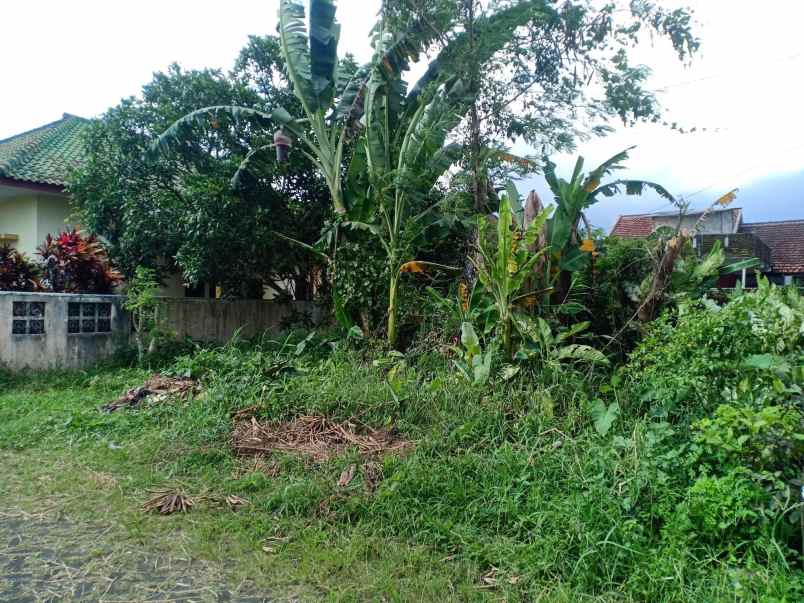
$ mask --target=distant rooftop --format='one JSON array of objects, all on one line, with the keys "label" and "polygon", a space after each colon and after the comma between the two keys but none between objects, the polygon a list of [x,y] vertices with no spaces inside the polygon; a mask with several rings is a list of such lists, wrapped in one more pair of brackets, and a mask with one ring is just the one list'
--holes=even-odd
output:
[{"label": "distant rooftop", "polygon": [[25,183],[65,186],[70,171],[79,165],[85,154],[83,134],[90,124],[89,120],[65,113],[60,120],[0,141],[0,177]]},{"label": "distant rooftop", "polygon": [[[722,236],[727,236],[729,232],[752,234],[766,244],[771,251],[772,257],[772,271],[783,274],[804,274],[804,220],[795,220],[749,223],[742,222],[742,208],[727,208],[712,211],[709,217],[726,212],[735,212],[736,220],[733,231],[721,231]],[[679,212],[666,212],[662,213],[621,215],[611,231],[611,235],[626,238],[646,238],[660,225],[667,222],[666,218],[677,216]],[[693,211],[686,215],[693,218],[702,215],[704,211]]]}]

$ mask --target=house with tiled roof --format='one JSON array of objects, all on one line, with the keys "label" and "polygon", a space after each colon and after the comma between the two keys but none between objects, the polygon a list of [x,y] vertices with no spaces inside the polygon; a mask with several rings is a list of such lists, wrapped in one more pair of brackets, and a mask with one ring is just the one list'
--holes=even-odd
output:
[{"label": "house with tiled roof", "polygon": [[37,246],[43,242],[47,234],[54,234],[68,227],[71,212],[69,196],[65,190],[70,171],[79,165],[84,156],[83,135],[90,124],[88,120],[66,113],[60,120],[0,141],[0,244],[8,244],[29,255],[34,255]]},{"label": "house with tiled roof", "polygon": [[[728,208],[714,211],[704,216],[693,240],[693,246],[702,254],[708,253],[716,241],[720,241],[729,262],[753,257],[760,261],[759,270],[772,281],[780,284],[804,281],[804,220],[795,220],[749,223],[743,221],[742,208]],[[644,238],[663,227],[676,228],[679,224],[679,214],[675,212],[662,213],[621,215],[612,230],[610,235],[626,238]],[[692,212],[682,218],[681,228],[692,229],[702,217],[703,212]],[[748,285],[753,279],[748,275]]]}]

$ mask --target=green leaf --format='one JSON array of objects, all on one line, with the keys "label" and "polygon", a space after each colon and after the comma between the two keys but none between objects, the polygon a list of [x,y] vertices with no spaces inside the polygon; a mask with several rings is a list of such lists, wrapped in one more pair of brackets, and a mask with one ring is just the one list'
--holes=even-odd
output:
[{"label": "green leaf", "polygon": [[596,399],[591,402],[590,407],[591,414],[596,431],[603,437],[608,433],[620,414],[620,409],[619,405],[616,401],[612,403],[607,407],[602,400]]},{"label": "green leaf", "polygon": [[341,29],[335,19],[336,7],[333,0],[310,0],[310,50],[312,85],[316,99],[316,103],[319,108],[329,108],[335,95],[336,71],[338,63],[337,51]]},{"label": "green leaf", "polygon": [[516,365],[506,364],[501,368],[500,376],[503,381],[509,381],[519,373],[522,367]]},{"label": "green leaf", "polygon": [[473,358],[473,366],[474,384],[479,385],[483,385],[487,383],[489,379],[491,368],[493,350],[488,350],[485,355],[481,354]]},{"label": "green leaf", "polygon": [[641,196],[645,189],[651,189],[661,197],[673,203],[677,203],[675,197],[661,185],[653,182],[637,180],[618,180],[599,187],[590,194],[590,199],[595,200],[598,195],[602,195],[606,197],[610,197],[623,192],[629,196]]},{"label": "green leaf", "polygon": [[751,258],[743,260],[727,265],[720,267],[720,274],[726,275],[731,274],[745,270],[752,270],[760,267],[761,263],[759,259],[755,258]]},{"label": "green leaf", "polygon": [[463,322],[461,326],[461,343],[470,355],[472,357],[479,355],[481,351],[479,339],[472,324],[468,322]]},{"label": "green leaf", "polygon": [[319,95],[316,90],[313,80],[309,42],[305,22],[305,10],[303,4],[293,0],[280,0],[279,19],[280,46],[285,63],[288,76],[292,83],[294,92],[309,114],[315,113],[321,108],[318,103]]},{"label": "green leaf", "polygon": [[537,319],[539,331],[539,338],[541,342],[544,346],[551,346],[553,343],[553,337],[551,328],[549,324],[545,320],[540,317]]},{"label": "green leaf", "polygon": [[746,367],[761,370],[773,370],[784,373],[790,371],[790,365],[784,358],[770,354],[758,354],[750,356],[743,361],[743,365]]},{"label": "green leaf", "polygon": [[582,270],[590,263],[591,259],[590,254],[580,251],[580,249],[576,247],[570,247],[562,257],[560,263],[560,269],[572,272],[577,272]]},{"label": "green leaf", "polygon": [[556,342],[560,343],[584,331],[592,324],[588,321],[581,322],[575,323],[568,329],[558,334],[556,338]]},{"label": "green leaf", "polygon": [[610,360],[600,351],[588,345],[576,344],[571,344],[560,349],[557,356],[559,360],[575,360],[587,362],[593,364],[601,364],[608,365]]},{"label": "green leaf", "polygon": [[217,105],[205,107],[194,111],[177,120],[154,141],[151,146],[152,152],[169,147],[174,141],[182,139],[182,133],[191,126],[205,124],[222,114],[227,115],[236,120],[247,118],[270,123],[275,121],[284,125],[293,126],[293,121],[284,109],[280,107],[276,108],[273,113],[266,112],[251,108],[238,106]]}]

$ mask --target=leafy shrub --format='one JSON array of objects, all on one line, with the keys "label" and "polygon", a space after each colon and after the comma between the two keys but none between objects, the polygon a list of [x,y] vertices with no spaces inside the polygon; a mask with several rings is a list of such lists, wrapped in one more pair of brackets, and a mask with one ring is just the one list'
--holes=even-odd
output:
[{"label": "leafy shrub", "polygon": [[95,235],[84,236],[75,229],[60,233],[56,238],[48,234],[43,244],[38,248],[37,253],[41,256],[45,278],[44,283],[46,287],[55,292],[78,293],[94,293],[105,294],[112,293],[114,287],[122,281],[122,275],[111,266],[107,253]]},{"label": "leafy shrub", "polygon": [[804,417],[796,407],[777,406],[755,407],[725,404],[718,407],[713,417],[704,418],[694,425],[694,439],[700,447],[702,459],[716,467],[746,466],[756,471],[782,472],[794,479],[799,473],[804,460]]},{"label": "leafy shrub", "polygon": [[712,304],[700,303],[686,306],[684,311],[668,312],[650,326],[646,337],[630,357],[630,362],[617,378],[624,378],[625,392],[632,409],[638,411],[650,410],[654,415],[686,420],[706,416],[719,405],[726,390],[734,391],[749,373],[755,390],[767,393],[779,385],[778,371],[770,364],[763,366],[761,360],[770,357],[792,366],[798,366],[804,332],[804,303],[796,290],[777,288],[762,278],[757,292],[735,294],[722,308]]},{"label": "leafy shrub", "polygon": [[588,294],[584,297],[583,304],[588,308],[591,321],[591,330],[597,335],[603,337],[619,335],[616,341],[621,351],[628,352],[635,347],[639,339],[639,332],[637,324],[623,330],[633,318],[641,299],[640,288],[643,281],[650,275],[652,266],[652,256],[651,247],[656,244],[650,239],[630,239],[615,237],[608,237],[600,243],[601,251],[584,278]]},{"label": "leafy shrub", "polygon": [[676,511],[667,530],[685,534],[689,542],[704,543],[729,549],[741,545],[749,545],[767,535],[767,531],[772,521],[771,514],[766,511],[769,504],[769,495],[749,476],[745,470],[733,469],[723,476],[701,476],[688,489],[686,499]]},{"label": "leafy shrub", "polygon": [[29,261],[25,255],[7,245],[2,245],[0,248],[0,291],[17,291],[28,292],[36,290],[40,287],[38,276],[38,272],[34,264]]},{"label": "leafy shrub", "polygon": [[160,316],[160,311],[163,305],[157,297],[159,283],[154,270],[140,266],[136,269],[134,277],[128,282],[124,306],[131,314],[137,346],[138,361],[143,362],[146,352],[149,356],[156,353],[159,345],[167,343],[176,337],[168,330]]}]

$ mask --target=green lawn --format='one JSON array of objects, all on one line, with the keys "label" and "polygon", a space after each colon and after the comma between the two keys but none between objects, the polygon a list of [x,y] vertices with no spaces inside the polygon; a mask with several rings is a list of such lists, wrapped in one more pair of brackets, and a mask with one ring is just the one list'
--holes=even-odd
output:
[{"label": "green lawn", "polygon": [[[333,351],[326,340],[308,341],[307,348],[266,343],[197,350],[170,365],[174,374],[200,378],[201,392],[191,399],[173,399],[107,415],[98,408],[150,377],[148,371],[106,367],[87,372],[0,377],[0,506],[22,514],[64,514],[69,524],[102,535],[97,542],[106,559],[122,559],[134,549],[149,558],[195,560],[215,569],[192,575],[211,592],[256,592],[269,599],[394,601],[467,600],[546,601],[799,601],[804,590],[804,575],[798,568],[798,538],[788,519],[771,516],[775,502],[748,480],[740,464],[719,474],[698,471],[709,453],[694,441],[695,424],[681,415],[671,423],[647,414],[627,397],[644,374],[671,393],[681,378],[709,385],[711,401],[684,413],[709,414],[723,388],[742,379],[742,368],[700,361],[712,357],[706,342],[723,347],[725,340],[702,339],[694,355],[687,351],[689,328],[662,331],[627,373],[590,375],[567,368],[555,374],[523,372],[510,382],[477,387],[462,379],[443,356],[434,352],[411,354],[405,359],[341,345]],[[365,462],[354,448],[324,462],[278,452],[262,463],[232,454],[232,412],[251,407],[264,419],[288,419],[309,413],[394,430],[413,444],[411,451],[380,458],[383,480],[370,489],[362,468],[346,487],[337,483],[345,468]],[[179,488],[197,500],[190,513],[159,517],[141,511],[151,489]],[[588,409],[613,402],[620,408],[603,427]],[[757,395],[787,397],[792,390],[756,380]],[[231,494],[250,502],[236,512],[213,502]],[[663,358],[679,349],[678,360],[668,364]],[[719,370],[720,384],[706,375]],[[769,368],[766,379],[779,379]]]},{"label": "green lawn", "polygon": [[[265,509],[275,507],[275,500],[294,487],[294,475],[272,479],[249,470],[249,462],[232,459],[226,439],[227,424],[218,424],[203,403],[180,404],[109,415],[98,412],[99,406],[146,379],[147,371],[112,369],[98,372],[23,377],[1,385],[0,404],[0,506],[32,513],[56,508],[77,523],[114,529],[104,537],[111,542],[123,538],[129,546],[165,556],[186,554],[217,564],[230,586],[249,579],[258,591],[279,599],[298,596],[303,600],[432,600],[450,598],[469,600],[485,596],[478,588],[480,571],[472,563],[444,560],[444,553],[398,539],[382,538],[366,526],[335,526],[313,517],[292,517]],[[200,501],[190,514],[162,517],[144,514],[139,507],[149,497],[147,489],[178,484],[193,496],[238,493],[252,504],[234,513]],[[293,459],[286,459],[286,467],[292,470]],[[320,469],[328,478],[333,472]]]}]

